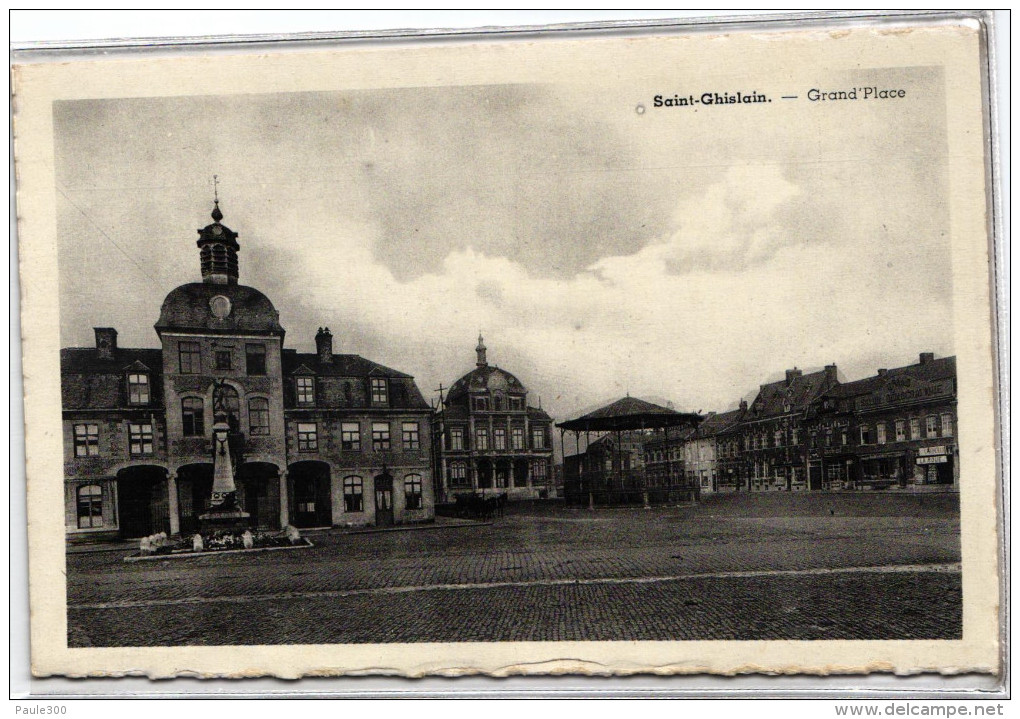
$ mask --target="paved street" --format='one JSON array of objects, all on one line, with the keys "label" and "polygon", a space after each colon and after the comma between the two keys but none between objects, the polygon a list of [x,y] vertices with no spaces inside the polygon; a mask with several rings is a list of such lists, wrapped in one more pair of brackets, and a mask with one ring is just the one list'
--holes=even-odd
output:
[{"label": "paved street", "polygon": [[334,532],[313,535],[314,549],[124,564],[119,552],[73,554],[68,557],[69,643],[85,646],[533,640],[949,638],[961,636],[959,525],[954,495],[871,495],[774,495],[717,497],[690,508],[584,510],[545,505],[517,507],[489,526],[353,535]]}]

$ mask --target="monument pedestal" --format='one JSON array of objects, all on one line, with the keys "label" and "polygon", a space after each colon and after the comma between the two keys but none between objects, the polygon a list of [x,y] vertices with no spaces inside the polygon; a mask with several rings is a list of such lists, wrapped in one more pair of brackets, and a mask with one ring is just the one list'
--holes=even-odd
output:
[{"label": "monument pedestal", "polygon": [[199,531],[204,536],[219,532],[242,532],[250,528],[250,515],[237,508],[223,511],[212,510],[199,516]]}]

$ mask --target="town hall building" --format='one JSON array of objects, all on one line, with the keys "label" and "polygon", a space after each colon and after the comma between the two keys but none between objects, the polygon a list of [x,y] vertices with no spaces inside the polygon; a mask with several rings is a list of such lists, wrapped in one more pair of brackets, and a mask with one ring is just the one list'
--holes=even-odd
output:
[{"label": "town hall building", "polygon": [[217,200],[211,224],[197,231],[202,281],[181,285],[166,295],[155,328],[161,346],[157,349],[119,348],[115,328],[95,327],[96,347],[61,349],[61,367],[65,468],[65,526],[73,540],[140,537],[163,531],[171,535],[197,531],[199,517],[208,509],[213,479],[212,429],[215,417],[226,416],[239,505],[254,528],[380,525],[431,520],[435,516],[431,460],[431,410],[411,376],[353,354],[335,354],[330,329],[318,329],[315,354],[284,348],[285,332],[273,303],[259,290],[239,284],[238,235],[224,224]]}]

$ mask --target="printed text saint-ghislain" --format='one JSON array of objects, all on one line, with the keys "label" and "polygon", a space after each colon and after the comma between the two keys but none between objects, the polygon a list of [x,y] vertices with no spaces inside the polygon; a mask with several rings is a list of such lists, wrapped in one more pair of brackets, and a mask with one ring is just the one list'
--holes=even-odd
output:
[{"label": "printed text saint-ghislain", "polygon": [[748,92],[706,92],[698,96],[693,94],[687,95],[654,95],[652,104],[654,108],[669,107],[684,107],[700,105],[719,105],[765,103],[772,101],[766,95],[755,91]]}]

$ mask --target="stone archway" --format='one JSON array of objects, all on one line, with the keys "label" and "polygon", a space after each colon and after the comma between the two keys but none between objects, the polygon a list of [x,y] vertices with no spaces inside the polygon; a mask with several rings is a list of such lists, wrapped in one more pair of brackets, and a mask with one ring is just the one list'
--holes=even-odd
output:
[{"label": "stone archway", "polygon": [[120,536],[125,539],[142,537],[161,532],[170,532],[168,485],[166,468],[146,464],[122,468],[116,475],[117,492],[118,522]]},{"label": "stone archway", "polygon": [[248,515],[251,527],[263,530],[274,530],[280,528],[280,509],[279,468],[275,464],[264,462],[246,462],[239,467],[236,475],[237,497],[240,505]]},{"label": "stone archway", "polygon": [[331,472],[329,463],[314,460],[292,463],[288,469],[288,480],[292,523],[298,528],[321,527],[328,527],[332,525],[331,486]]},{"label": "stone archway", "polygon": [[177,482],[179,525],[181,534],[192,534],[199,531],[199,516],[207,511],[212,491],[213,475],[213,463],[195,463],[181,466],[177,470]]}]

